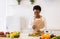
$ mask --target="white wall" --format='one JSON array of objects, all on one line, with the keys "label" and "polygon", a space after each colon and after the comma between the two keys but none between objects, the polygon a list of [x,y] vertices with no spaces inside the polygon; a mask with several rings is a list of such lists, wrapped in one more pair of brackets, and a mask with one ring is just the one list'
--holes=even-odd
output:
[{"label": "white wall", "polygon": [[0,0],[0,31],[6,31],[6,1],[4,0]]},{"label": "white wall", "polygon": [[[16,17],[13,19],[17,18],[16,20],[15,20],[13,24],[16,24],[16,27],[15,25],[9,24],[9,22],[6,23],[8,24],[6,25],[3,24],[7,24],[3,22],[5,22],[5,20],[3,17],[3,16],[5,16],[5,14],[1,14],[3,15],[2,17],[4,19],[3,21],[0,20],[1,21],[3,26],[8,26],[8,25],[13,26],[12,30],[15,31],[15,30],[19,30],[19,28],[17,26],[20,26],[19,21],[15,21],[18,20],[18,17],[21,17],[22,16],[27,18],[28,21],[27,24],[29,22],[29,18],[32,18],[33,14],[31,13],[33,13],[32,9],[34,5],[40,5],[42,8],[42,12],[41,13],[44,17],[45,15],[45,17],[47,21],[47,28],[50,29],[60,29],[60,10],[59,12],[60,8],[60,0],[36,0],[35,4],[33,5],[30,4],[29,0],[25,1],[27,0],[23,0],[21,3],[21,5],[17,5],[17,4],[16,0],[6,0],[6,10],[7,10],[6,14],[6,18],[8,19],[10,17]],[[4,13],[6,12],[2,12],[0,13]],[[1,1],[4,2],[5,2],[5,1]],[[27,26],[28,24],[25,25]],[[3,6],[5,5],[3,2],[4,5]],[[9,31],[11,31],[10,29]],[[1,6],[1,8],[2,8],[2,7]],[[5,8],[4,7],[4,9],[5,9]],[[0,23],[0,25],[1,25],[1,24]],[[17,24],[18,24],[19,25],[17,25]],[[4,28],[5,28],[6,27],[4,27]],[[3,28],[3,30],[4,30],[4,29]]]}]

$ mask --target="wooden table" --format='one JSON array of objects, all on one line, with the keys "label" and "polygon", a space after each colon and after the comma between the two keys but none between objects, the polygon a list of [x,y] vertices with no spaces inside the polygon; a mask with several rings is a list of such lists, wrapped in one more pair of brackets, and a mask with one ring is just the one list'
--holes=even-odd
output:
[{"label": "wooden table", "polygon": [[[26,34],[20,34],[20,38],[12,38],[15,39],[39,39],[39,37],[35,37],[29,36]],[[1,39],[13,39],[11,38],[0,38]]]}]

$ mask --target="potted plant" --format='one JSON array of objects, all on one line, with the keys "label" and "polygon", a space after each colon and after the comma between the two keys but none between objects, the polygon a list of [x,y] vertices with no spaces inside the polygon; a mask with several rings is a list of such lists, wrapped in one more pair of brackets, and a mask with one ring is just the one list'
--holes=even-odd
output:
[{"label": "potted plant", "polygon": [[30,0],[31,4],[34,4],[35,0]]},{"label": "potted plant", "polygon": [[17,0],[18,4],[19,6],[21,1],[21,0]]}]

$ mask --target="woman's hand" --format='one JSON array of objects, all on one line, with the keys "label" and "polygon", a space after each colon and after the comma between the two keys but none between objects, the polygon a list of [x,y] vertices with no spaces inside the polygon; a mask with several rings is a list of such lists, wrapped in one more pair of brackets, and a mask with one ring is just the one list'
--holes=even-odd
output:
[{"label": "woman's hand", "polygon": [[36,31],[40,32],[40,30],[36,28],[38,27],[34,25],[32,27],[34,31]]},{"label": "woman's hand", "polygon": [[32,27],[34,31],[36,27],[36,26],[34,24]]}]

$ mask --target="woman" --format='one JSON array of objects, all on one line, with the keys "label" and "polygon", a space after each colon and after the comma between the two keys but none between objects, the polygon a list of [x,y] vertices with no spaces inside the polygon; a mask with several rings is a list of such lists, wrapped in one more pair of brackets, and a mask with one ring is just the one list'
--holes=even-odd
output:
[{"label": "woman", "polygon": [[37,32],[40,33],[37,35],[41,35],[45,33],[44,32],[45,22],[45,20],[43,16],[41,16],[40,12],[41,14],[41,7],[38,5],[37,5],[33,7],[34,15],[34,19],[32,29],[34,30],[32,34],[30,34],[34,36],[36,31]]}]

